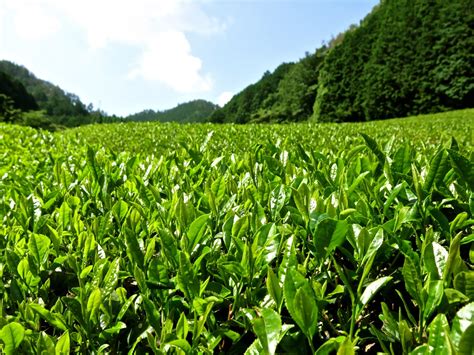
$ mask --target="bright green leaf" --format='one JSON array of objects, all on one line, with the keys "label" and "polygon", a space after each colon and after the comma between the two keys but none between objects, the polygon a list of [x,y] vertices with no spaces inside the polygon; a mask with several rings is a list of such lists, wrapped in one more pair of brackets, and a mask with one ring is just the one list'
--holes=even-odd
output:
[{"label": "bright green leaf", "polygon": [[279,314],[272,310],[273,309],[265,308],[261,310],[261,317],[255,318],[253,321],[253,327],[256,334],[263,348],[264,354],[275,354],[276,349],[279,341],[279,335],[282,329],[281,320]]},{"label": "bright green leaf", "polygon": [[4,342],[5,346],[3,350],[7,355],[14,354],[15,351],[23,341],[25,335],[25,331],[24,327],[20,324],[16,322],[13,322],[6,325],[1,329],[0,334],[0,338]]}]

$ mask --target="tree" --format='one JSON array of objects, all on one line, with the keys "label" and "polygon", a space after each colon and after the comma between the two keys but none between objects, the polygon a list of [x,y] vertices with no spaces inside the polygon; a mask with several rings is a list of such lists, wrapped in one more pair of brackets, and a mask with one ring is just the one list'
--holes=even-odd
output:
[{"label": "tree", "polygon": [[19,120],[21,113],[21,111],[15,108],[14,105],[14,101],[9,97],[3,94],[0,94],[0,122],[5,122],[10,123]]}]

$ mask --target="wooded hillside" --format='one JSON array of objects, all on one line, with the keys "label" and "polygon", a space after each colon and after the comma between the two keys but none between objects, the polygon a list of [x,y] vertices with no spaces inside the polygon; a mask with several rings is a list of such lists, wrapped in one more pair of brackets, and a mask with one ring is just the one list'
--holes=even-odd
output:
[{"label": "wooded hillside", "polygon": [[300,121],[310,119],[321,122],[359,121],[397,117],[471,107],[474,101],[474,0],[443,1],[439,0],[383,0],[361,22],[358,26],[354,25],[324,46],[293,64],[283,64],[272,73],[266,73],[260,81],[247,87],[222,108],[214,113],[211,120],[217,122]]}]

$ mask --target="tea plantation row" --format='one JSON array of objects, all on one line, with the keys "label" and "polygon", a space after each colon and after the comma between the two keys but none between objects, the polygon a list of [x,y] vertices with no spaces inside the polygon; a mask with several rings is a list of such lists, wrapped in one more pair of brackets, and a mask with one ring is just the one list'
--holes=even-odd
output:
[{"label": "tea plantation row", "polygon": [[138,123],[87,126],[54,134],[13,125],[0,125],[0,351],[6,353],[58,354],[73,353],[234,353],[263,354],[286,353],[348,354],[370,352],[429,354],[472,354],[474,338],[474,194],[473,141],[474,109],[435,115],[360,124],[296,125],[190,125]]}]

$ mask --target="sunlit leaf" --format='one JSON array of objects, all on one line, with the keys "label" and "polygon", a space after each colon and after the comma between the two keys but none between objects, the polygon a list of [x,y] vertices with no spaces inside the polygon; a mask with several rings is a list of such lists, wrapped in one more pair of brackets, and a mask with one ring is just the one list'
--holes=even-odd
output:
[{"label": "sunlit leaf", "polygon": [[7,355],[14,354],[15,351],[23,341],[25,335],[25,331],[24,327],[20,324],[16,322],[12,322],[4,326],[0,331],[0,339],[4,342],[5,346],[3,350]]}]

